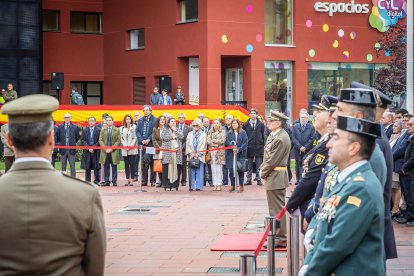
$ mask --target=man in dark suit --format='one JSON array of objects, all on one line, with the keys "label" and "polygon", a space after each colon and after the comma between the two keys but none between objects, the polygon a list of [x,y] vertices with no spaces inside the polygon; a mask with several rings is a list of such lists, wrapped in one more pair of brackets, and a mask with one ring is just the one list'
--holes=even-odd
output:
[{"label": "man in dark suit", "polygon": [[[67,113],[64,116],[64,123],[58,126],[57,135],[57,145],[64,146],[76,146],[76,144],[80,138],[80,132],[78,127],[71,122],[71,115]],[[61,157],[61,170],[65,173],[67,163],[69,160],[70,170],[70,175],[75,178],[76,174],[75,164],[76,160],[76,149],[61,149],[59,150]]]},{"label": "man in dark suit", "polygon": [[[99,150],[93,149],[84,149],[82,156],[81,168],[85,170],[85,180],[91,183],[91,172],[93,169],[94,175],[94,184],[99,185],[99,175],[98,171],[99,163]],[[88,117],[88,124],[90,125],[83,130],[82,135],[81,142],[82,140],[82,146],[99,146],[99,138],[101,129],[96,126],[96,117]]]},{"label": "man in dark suit", "polygon": [[381,119],[381,123],[382,123],[384,128],[383,129],[384,133],[386,136],[388,140],[389,140],[393,132],[393,114],[390,112],[384,112]]},{"label": "man in dark suit", "polygon": [[[204,186],[206,186],[206,182],[208,182],[210,187],[212,187],[213,186],[212,181],[212,175],[211,164],[207,164],[204,166],[205,174],[204,181]],[[210,124],[210,119],[207,117],[203,117],[202,121],[203,125],[203,130],[207,136],[212,126]]]},{"label": "man in dark suit", "polygon": [[181,169],[182,169],[181,176],[181,184],[182,186],[186,186],[187,178],[187,156],[185,153],[186,141],[188,134],[188,133],[193,130],[189,126],[185,124],[185,121],[186,117],[184,113],[179,113],[178,116],[178,122],[177,128],[183,135],[182,146],[183,154],[182,159],[183,157],[183,163]]},{"label": "man in dark suit", "polygon": [[[51,164],[54,168],[55,166],[55,164],[58,152],[58,149],[54,148],[52,153],[51,160]],[[57,122],[53,121],[54,137],[54,141],[56,146],[58,144],[57,139],[57,135],[58,127],[54,124]]]},{"label": "man in dark suit", "polygon": [[294,153],[296,164],[296,180],[298,184],[302,176],[302,167],[303,157],[312,149],[315,136],[315,130],[312,124],[309,120],[309,116],[307,112],[300,112],[300,121],[294,124],[292,128],[292,141],[294,149]]},{"label": "man in dark suit", "polygon": [[256,177],[257,185],[261,186],[262,184],[259,172],[263,159],[265,139],[264,135],[265,131],[265,127],[263,123],[257,119],[258,115],[257,110],[253,108],[250,111],[250,118],[247,122],[243,124],[243,128],[246,132],[248,137],[248,146],[247,150],[248,164],[248,169],[246,183],[243,185],[252,185],[253,163],[254,161],[256,164]]},{"label": "man in dark suit", "polygon": [[[138,141],[138,146],[144,146],[153,147],[152,140],[152,131],[156,122],[156,118],[152,114],[152,108],[148,105],[143,106],[144,116],[138,121],[136,129],[136,133]],[[155,185],[156,179],[156,175],[153,170],[153,163],[154,163],[152,154],[145,153],[142,158],[141,163],[142,172],[141,176],[141,182],[142,186],[147,186],[148,178],[148,173],[149,167],[151,171],[150,182],[151,184]]]},{"label": "man in dark suit", "polygon": [[402,220],[405,220],[406,225],[414,226],[414,214],[413,210],[412,205],[414,201],[414,137],[414,116],[409,120],[408,127],[408,132],[410,136],[408,140],[408,145],[406,149],[404,159],[404,163],[402,167],[402,172],[408,177],[409,183],[407,186],[408,189],[406,190],[407,196],[404,194],[404,199],[412,204],[410,210],[407,202],[407,208],[406,217],[401,219],[400,223],[405,222]]}]

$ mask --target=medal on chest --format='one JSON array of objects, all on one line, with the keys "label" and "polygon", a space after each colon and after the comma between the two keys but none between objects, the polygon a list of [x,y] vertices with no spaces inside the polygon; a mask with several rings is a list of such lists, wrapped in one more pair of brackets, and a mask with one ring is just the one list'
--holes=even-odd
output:
[{"label": "medal on chest", "polygon": [[336,209],[342,197],[337,195],[333,195],[327,199],[323,204],[323,205],[322,209],[320,209],[317,215],[317,219],[321,221],[327,221],[328,223],[333,219],[335,218],[336,214]]}]

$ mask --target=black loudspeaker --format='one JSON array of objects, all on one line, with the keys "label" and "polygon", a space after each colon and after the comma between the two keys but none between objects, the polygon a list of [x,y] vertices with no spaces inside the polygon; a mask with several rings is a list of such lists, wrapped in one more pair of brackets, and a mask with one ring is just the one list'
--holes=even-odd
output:
[{"label": "black loudspeaker", "polygon": [[160,92],[164,89],[166,89],[169,93],[173,92],[171,91],[172,85],[172,81],[171,77],[167,76],[160,76],[159,79],[159,88]]},{"label": "black loudspeaker", "polygon": [[63,90],[64,88],[64,73],[60,72],[52,72],[51,75],[51,89],[54,90]]}]

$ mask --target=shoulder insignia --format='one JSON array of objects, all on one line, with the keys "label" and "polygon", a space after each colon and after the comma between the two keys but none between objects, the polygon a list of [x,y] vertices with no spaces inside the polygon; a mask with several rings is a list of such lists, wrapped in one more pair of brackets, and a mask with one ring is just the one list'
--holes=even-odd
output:
[{"label": "shoulder insignia", "polygon": [[87,181],[84,181],[86,180],[82,178],[78,178],[70,176],[69,174],[65,172],[61,172],[63,176],[64,176],[71,179],[85,183],[90,185],[94,185],[93,184]]},{"label": "shoulder insignia", "polygon": [[357,197],[353,196],[349,196],[347,200],[347,203],[350,204],[351,204],[357,207],[358,208],[359,208],[361,203],[361,199]]},{"label": "shoulder insignia", "polygon": [[321,165],[325,159],[325,156],[321,154],[317,154],[316,159],[315,157],[315,162],[317,165]]},{"label": "shoulder insignia", "polygon": [[354,178],[353,181],[360,182],[364,182],[365,180],[362,176],[358,176]]}]

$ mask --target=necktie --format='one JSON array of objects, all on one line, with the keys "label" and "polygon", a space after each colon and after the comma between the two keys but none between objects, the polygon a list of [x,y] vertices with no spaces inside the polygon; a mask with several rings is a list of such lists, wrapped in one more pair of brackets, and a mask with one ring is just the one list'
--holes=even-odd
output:
[{"label": "necktie", "polygon": [[107,146],[110,146],[111,144],[111,128],[108,128],[108,133],[107,142]]},{"label": "necktie", "polygon": [[90,142],[91,146],[93,143],[93,139],[94,129],[92,128],[90,128]]},{"label": "necktie", "polygon": [[253,123],[252,125],[253,131],[255,128],[255,123]]},{"label": "necktie", "polygon": [[182,134],[183,130],[183,126],[184,125],[180,124],[180,131]]},{"label": "necktie", "polygon": [[306,129],[305,128],[305,125],[302,125],[302,130]]}]

